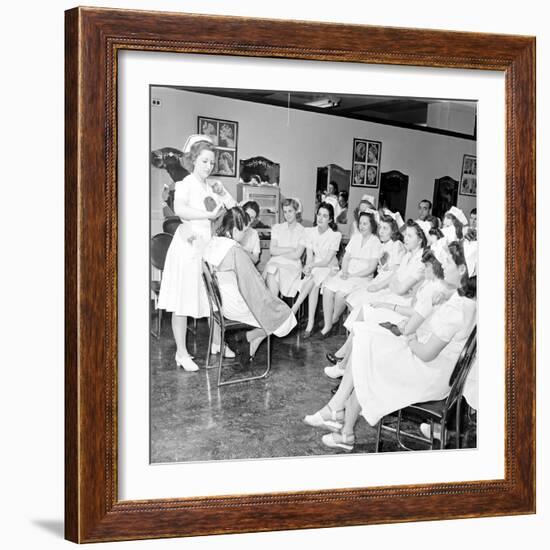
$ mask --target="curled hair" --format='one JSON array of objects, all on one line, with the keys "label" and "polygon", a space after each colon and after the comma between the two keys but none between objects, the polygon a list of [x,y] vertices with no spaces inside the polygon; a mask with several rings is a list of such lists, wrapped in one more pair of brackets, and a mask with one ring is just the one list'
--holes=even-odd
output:
[{"label": "curled hair", "polygon": [[421,247],[422,249],[426,248],[427,244],[427,238],[424,232],[420,226],[414,221],[411,219],[409,219],[406,224],[406,228],[410,228],[414,230],[416,233],[418,237],[421,242]]},{"label": "curled hair", "polygon": [[442,238],[444,235],[440,229],[438,228],[432,228],[431,230],[430,228],[429,234],[437,237],[438,240]]},{"label": "curled hair", "polygon": [[457,267],[464,266],[465,269],[460,282],[460,286],[457,290],[458,294],[468,298],[475,299],[477,288],[477,280],[476,276],[470,277],[468,271],[467,264],[465,258],[463,246],[461,242],[457,241],[453,241],[448,246],[448,250],[453,262],[454,262]]},{"label": "curled hair", "polygon": [[358,223],[359,219],[360,210],[360,206],[363,204],[367,205],[368,208],[374,210],[374,207],[371,202],[365,199],[362,199],[357,206],[354,211],[354,218],[356,223]]},{"label": "curled hair", "polygon": [[256,218],[258,218],[260,213],[260,208],[257,202],[255,201],[248,201],[242,205],[242,209],[246,212],[247,209],[252,209],[256,214]]},{"label": "curled hair", "polygon": [[[325,202],[320,202],[322,203],[318,206],[316,214],[318,214],[319,210],[323,208],[329,213],[329,221],[328,225],[333,231],[337,231],[337,226],[335,222],[334,214],[334,210],[333,206],[329,203]],[[315,227],[317,224],[317,220],[315,220]]]},{"label": "curled hair", "polygon": [[367,217],[369,221],[372,234],[377,235],[378,225],[373,214],[369,212],[361,212],[359,215],[358,226],[362,217]]},{"label": "curled hair", "polygon": [[[332,185],[334,190],[334,194],[337,195],[339,191],[338,184],[334,181],[330,181],[329,186]],[[327,192],[328,190],[328,185],[327,187]]]},{"label": "curled hair", "polygon": [[463,238],[463,225],[454,215],[450,213],[446,213],[444,217],[450,219],[455,228],[456,232],[457,239],[462,240]]},{"label": "curled hair", "polygon": [[240,231],[245,229],[249,222],[249,218],[246,212],[240,207],[236,206],[229,209],[224,215],[221,224],[216,232],[218,236],[233,238],[233,229],[236,228]]},{"label": "curled hair", "polygon": [[431,250],[428,248],[424,250],[422,257],[422,262],[425,264],[431,264],[435,277],[439,279],[444,279],[444,274],[443,270],[442,265]]},{"label": "curled hair", "polygon": [[295,199],[291,198],[287,198],[282,201],[281,205],[283,208],[286,207],[290,206],[294,209],[297,214],[299,210],[299,204]]},{"label": "curled hair", "polygon": [[185,153],[182,158],[182,162],[185,168],[190,172],[192,172],[197,159],[201,153],[205,150],[212,151],[215,155],[215,148],[213,144],[209,141],[204,140],[195,142],[191,147],[189,153]]},{"label": "curled hair", "polygon": [[403,242],[403,236],[397,223],[395,219],[387,214],[382,214],[384,215],[380,215],[379,224],[383,222],[388,224],[391,230],[391,234],[390,239],[393,241],[399,241]]},{"label": "curled hair", "polygon": [[430,223],[431,227],[434,229],[439,229],[441,226],[441,222],[439,218],[433,215],[428,215],[425,219],[426,222]]}]

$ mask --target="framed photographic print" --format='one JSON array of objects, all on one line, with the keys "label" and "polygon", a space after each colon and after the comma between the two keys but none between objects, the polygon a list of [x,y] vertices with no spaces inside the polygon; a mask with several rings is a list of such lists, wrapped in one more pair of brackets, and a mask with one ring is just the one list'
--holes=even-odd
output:
[{"label": "framed photographic print", "polygon": [[380,179],[380,171],[381,151],[382,143],[378,141],[373,141],[364,139],[354,138],[353,143],[353,159],[352,186],[357,187],[379,187]]},{"label": "framed photographic print", "polygon": [[464,155],[463,159],[459,190],[461,195],[472,196],[477,196],[477,161],[476,156],[470,155]]},{"label": "framed photographic print", "polygon": [[[85,8],[66,12],[66,424],[66,538],[78,543],[535,513],[535,100],[535,41],[532,37]],[[403,199],[407,218],[418,219],[418,203],[433,196],[434,185],[460,157],[483,157],[481,176],[490,169],[492,188],[457,197],[457,221],[477,208],[480,242],[449,241],[440,258],[457,266],[446,273],[455,290],[450,297],[469,322],[460,332],[443,309],[428,312],[433,333],[446,343],[439,384],[441,415],[423,426],[408,419],[409,408],[431,397],[412,389],[397,405],[363,382],[366,369],[380,368],[376,343],[390,341],[388,370],[426,366],[409,345],[394,350],[403,300],[395,300],[382,323],[351,322],[360,338],[327,326],[316,332],[304,314],[305,331],[296,329],[296,314],[273,290],[302,300],[307,285],[293,276],[266,284],[241,245],[241,211],[235,207],[237,182],[210,176],[235,174],[238,138],[241,157],[266,155],[280,166],[279,192],[287,226],[274,229],[281,243],[299,223],[309,237],[341,239],[323,228],[328,221],[314,212],[316,167],[333,163],[352,170],[349,209],[359,205],[365,186],[375,202],[386,179],[385,198],[390,201],[393,190],[381,170],[382,141],[385,145],[384,164],[408,177]],[[448,113],[455,103],[466,104],[472,132],[442,127],[441,102]],[[422,226],[411,224],[406,243],[419,256]],[[192,164],[183,169],[182,145],[192,135]],[[260,211],[270,186],[256,186],[253,200]],[[393,431],[398,425],[417,438],[398,437],[413,451],[403,451]],[[402,107],[407,103],[427,117],[414,124]],[[350,368],[329,363],[343,346]],[[173,193],[174,216],[165,217],[166,188]],[[343,377],[334,399],[347,399],[338,407],[329,391]],[[219,384],[221,371],[233,379],[234,384]],[[340,197],[333,188],[331,201],[340,205]],[[353,136],[376,135],[380,142]],[[236,322],[244,332],[231,334]],[[373,413],[372,402],[385,405]],[[468,177],[478,168],[470,162]],[[293,260],[284,269],[299,268]],[[338,82],[338,91],[325,83]]]},{"label": "framed photographic print", "polygon": [[238,123],[233,121],[222,120],[199,116],[198,119],[198,133],[209,137],[217,147],[216,151],[215,168],[211,175],[214,176],[218,175],[232,177],[236,177],[237,140],[238,142]]}]

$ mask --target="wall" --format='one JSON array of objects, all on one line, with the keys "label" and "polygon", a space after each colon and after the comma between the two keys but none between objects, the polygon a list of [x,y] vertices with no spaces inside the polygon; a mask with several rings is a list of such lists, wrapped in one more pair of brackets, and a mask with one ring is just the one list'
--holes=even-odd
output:
[{"label": "wall", "polygon": [[[259,154],[281,164],[281,191],[284,196],[296,196],[301,199],[304,209],[304,219],[311,222],[313,214],[317,167],[334,163],[351,170],[353,137],[365,137],[383,142],[381,171],[398,170],[410,176],[407,200],[407,217],[416,217],[418,201],[425,198],[432,199],[434,180],[447,175],[459,181],[463,155],[476,153],[474,141],[326,115],[295,110],[291,110],[290,116],[285,108],[258,104],[197,93],[158,87],[153,89],[152,96],[161,100],[161,105],[152,107],[152,148],[173,147],[181,149],[187,136],[197,132],[197,115],[236,121],[239,123],[238,158],[242,160]],[[350,187],[350,205],[353,209],[364,193],[378,195],[378,189]],[[158,179],[158,169],[152,168],[152,205],[159,204],[157,196],[163,184]],[[475,205],[475,197],[458,196],[458,206],[468,213]],[[235,195],[237,178],[220,177],[231,193]]]}]

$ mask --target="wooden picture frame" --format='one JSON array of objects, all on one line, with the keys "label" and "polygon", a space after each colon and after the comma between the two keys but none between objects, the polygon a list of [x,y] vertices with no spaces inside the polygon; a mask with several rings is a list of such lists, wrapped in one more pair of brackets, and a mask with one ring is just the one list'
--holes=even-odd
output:
[{"label": "wooden picture frame", "polygon": [[459,194],[467,196],[477,196],[477,157],[473,155],[464,154],[463,159],[460,179],[459,182]]},{"label": "wooden picture frame", "polygon": [[[533,37],[242,18],[88,8],[76,8],[66,12],[66,311],[66,384],[65,397],[66,477],[65,520],[67,539],[77,542],[91,542],[337,526],[535,513],[535,41]],[[505,478],[461,482],[264,494],[126,501],[118,498],[117,297],[117,53],[123,50],[142,50],[189,54],[207,54],[432,67],[450,67],[504,72],[506,96],[506,175],[505,378]]]}]

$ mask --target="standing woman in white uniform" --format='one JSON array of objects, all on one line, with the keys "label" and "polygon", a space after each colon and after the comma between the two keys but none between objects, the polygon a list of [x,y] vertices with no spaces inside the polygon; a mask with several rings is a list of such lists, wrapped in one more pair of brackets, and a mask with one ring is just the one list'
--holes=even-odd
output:
[{"label": "standing woman in white uniform", "polygon": [[278,297],[279,291],[283,297],[294,297],[299,289],[302,269],[301,257],[305,249],[303,244],[304,228],[297,220],[297,215],[299,211],[299,203],[290,197],[282,201],[282,206],[285,222],[273,226],[271,231],[270,252],[271,256],[265,267],[263,275],[267,285],[273,295]]},{"label": "standing woman in white uniform", "polygon": [[[186,349],[187,317],[200,318],[209,316],[209,307],[202,277],[202,263],[203,251],[211,237],[211,221],[218,217],[224,206],[229,208],[235,205],[234,200],[219,181],[206,181],[215,166],[215,149],[210,138],[202,135],[191,135],[184,146],[184,157],[193,168],[192,173],[176,184],[174,203],[174,211],[183,221],[175,233],[167,254],[159,296],[158,307],[172,312],[172,326],[176,347],[176,364],[188,371],[197,371],[198,367]],[[225,356],[233,354],[225,347]]]},{"label": "standing woman in white uniform", "polygon": [[293,306],[292,310],[295,314],[307,296],[308,298],[308,321],[304,334],[304,338],[309,338],[313,330],[316,310],[318,301],[319,291],[322,284],[330,275],[338,270],[338,260],[336,256],[339,249],[342,235],[336,229],[336,225],[334,221],[334,208],[329,204],[323,201],[318,208],[316,216],[316,226],[305,229],[303,243],[307,250],[306,263],[303,269],[304,278],[301,283],[298,297]]}]

